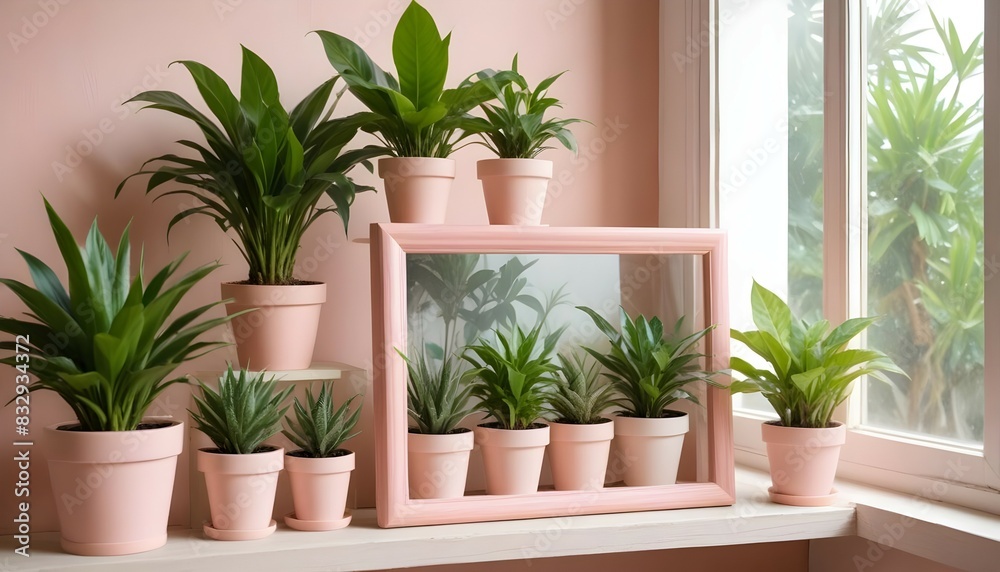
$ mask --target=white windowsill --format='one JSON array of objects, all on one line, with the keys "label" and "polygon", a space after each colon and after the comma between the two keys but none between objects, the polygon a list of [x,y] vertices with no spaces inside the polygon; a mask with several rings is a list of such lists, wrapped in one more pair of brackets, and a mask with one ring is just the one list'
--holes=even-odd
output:
[{"label": "white windowsill", "polygon": [[295,532],[282,527],[268,539],[245,542],[222,542],[205,539],[200,531],[171,529],[167,546],[149,553],[111,558],[79,557],[61,553],[56,532],[32,535],[30,560],[11,554],[13,538],[5,537],[4,570],[98,571],[131,570],[155,571],[240,569],[244,571],[285,569],[368,570],[413,566],[491,561],[814,539],[858,535],[869,540],[886,542],[885,534],[904,526],[906,533],[893,540],[893,547],[963,569],[986,569],[1000,560],[1000,518],[973,511],[918,500],[882,490],[839,482],[840,497],[833,507],[799,508],[770,503],[767,499],[768,475],[751,469],[737,468],[737,503],[730,507],[707,508],[379,530],[372,509],[356,511],[350,528],[327,533]]}]

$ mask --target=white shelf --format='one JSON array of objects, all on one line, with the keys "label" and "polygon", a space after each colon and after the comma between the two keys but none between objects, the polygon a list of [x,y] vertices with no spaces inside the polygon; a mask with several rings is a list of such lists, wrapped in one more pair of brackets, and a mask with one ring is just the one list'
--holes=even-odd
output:
[{"label": "white shelf", "polygon": [[[333,362],[318,362],[311,364],[310,368],[301,370],[268,370],[265,377],[269,378],[273,376],[276,380],[288,382],[315,381],[337,380],[342,378],[347,371],[353,371],[359,368]],[[196,379],[207,380],[208,378],[221,376],[225,371],[215,370],[198,372],[190,376]],[[256,374],[261,372],[250,371],[251,374]]]}]

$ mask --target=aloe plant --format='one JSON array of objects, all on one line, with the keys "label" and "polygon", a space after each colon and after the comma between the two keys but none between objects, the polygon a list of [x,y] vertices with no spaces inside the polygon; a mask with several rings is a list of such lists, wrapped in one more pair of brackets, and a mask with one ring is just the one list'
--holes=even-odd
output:
[{"label": "aloe plant", "polygon": [[434,19],[426,9],[414,1],[403,11],[393,36],[392,52],[398,79],[378,66],[361,47],[349,39],[329,31],[316,31],[323,43],[328,60],[347,85],[352,94],[368,108],[364,130],[376,135],[382,141],[382,154],[400,157],[449,157],[459,142],[474,133],[476,124],[468,112],[495,95],[485,83],[471,78],[490,78],[501,87],[510,81],[510,74],[487,69],[466,77],[455,89],[444,89],[448,69],[451,34],[441,37]]},{"label": "aloe plant", "polygon": [[195,410],[189,410],[196,429],[202,431],[215,445],[220,454],[250,454],[261,451],[263,442],[281,431],[281,420],[288,408],[282,405],[291,393],[293,386],[277,392],[277,381],[273,378],[265,379],[265,372],[250,374],[245,369],[235,373],[230,364],[220,381],[218,391],[199,381],[202,396],[194,395]]},{"label": "aloe plant", "polygon": [[511,72],[512,81],[501,87],[492,77],[483,77],[479,80],[491,89],[497,103],[485,102],[479,105],[486,117],[475,122],[481,124],[477,129],[484,145],[501,158],[534,158],[543,151],[552,148],[546,145],[554,139],[573,152],[577,153],[577,141],[567,126],[583,121],[579,119],[545,119],[545,114],[552,109],[562,107],[559,100],[548,96],[547,90],[563,73],[550,76],[531,89],[524,77],[518,71],[518,56],[514,56]]},{"label": "aloe plant", "polygon": [[585,357],[575,354],[570,357],[559,355],[560,363],[552,392],[549,398],[549,407],[555,421],[576,424],[596,424],[607,420],[602,415],[607,409],[618,402],[612,384],[602,382],[600,374],[601,366],[599,362],[593,361],[588,364]]},{"label": "aloe plant", "polygon": [[713,325],[683,337],[682,332],[683,317],[676,322],[672,335],[666,335],[661,320],[655,316],[648,320],[641,314],[634,320],[621,308],[621,332],[617,331],[606,319],[588,307],[576,307],[589,315],[596,325],[607,337],[611,345],[607,354],[590,347],[583,348],[606,368],[611,384],[621,396],[622,414],[630,417],[649,418],[663,417],[668,406],[680,399],[686,399],[697,404],[698,398],[686,389],[686,385],[699,380],[718,386],[712,377],[716,373],[703,371],[698,361],[706,355],[696,352],[695,345],[715,327]]},{"label": "aloe plant", "polygon": [[[180,364],[226,344],[221,342],[195,341],[205,332],[228,321],[228,317],[198,321],[220,301],[201,306],[171,320],[171,314],[191,288],[218,267],[217,263],[201,266],[171,282],[184,259],[184,255],[157,272],[145,283],[142,262],[132,278],[129,232],[126,227],[118,243],[117,252],[113,253],[94,220],[83,246],[78,246],[71,232],[46,200],[46,213],[68,273],[68,286],[64,286],[51,268],[30,253],[19,251],[29,268],[35,288],[13,279],[0,279],[0,284],[7,286],[28,308],[31,321],[0,317],[0,330],[18,337],[15,341],[0,341],[0,350],[15,350],[17,345],[26,346],[31,357],[30,371],[38,377],[29,389],[54,391],[71,407],[83,431],[127,431],[136,429],[157,396],[169,386],[185,379],[169,377]],[[0,361],[13,367],[24,366],[11,355]]]},{"label": "aloe plant", "polygon": [[438,360],[434,360],[427,355],[425,351],[410,357],[396,350],[406,362],[408,373],[408,383],[407,390],[409,415],[416,425],[416,429],[423,434],[445,435],[454,432],[459,423],[473,411],[467,404],[473,387],[465,383],[467,376],[463,375],[454,357],[440,360],[440,366],[435,365]]},{"label": "aloe plant", "polygon": [[[343,91],[337,93],[330,111],[325,111],[334,91],[336,77],[322,83],[288,113],[282,106],[275,74],[262,59],[244,46],[239,100],[220,76],[199,62],[179,61],[189,72],[218,125],[173,91],[145,91],[129,100],[150,103],[147,108],[164,110],[195,122],[207,141],[207,146],[187,139],[177,143],[195,152],[196,158],[167,154],[148,160],[140,171],[123,180],[116,191],[117,197],[131,176],[150,175],[146,190],[147,195],[167,183],[177,183],[185,187],[160,193],[157,199],[175,194],[192,198],[193,204],[177,213],[169,223],[167,234],[179,222],[197,214],[211,217],[224,232],[234,230],[236,243],[249,266],[248,284],[292,285],[296,255],[304,232],[323,214],[337,212],[346,231],[355,194],[374,189],[357,185],[345,174],[360,163],[372,170],[368,160],[382,153],[373,147],[344,151],[366,119],[360,115],[330,119]],[[333,206],[317,206],[324,194],[331,199]],[[152,162],[160,165],[146,171]]]},{"label": "aloe plant", "polygon": [[822,428],[829,426],[835,408],[849,396],[853,381],[865,374],[889,383],[883,372],[890,372],[905,375],[884,353],[873,349],[846,349],[850,341],[874,323],[878,318],[856,318],[847,320],[831,331],[829,321],[821,320],[810,323],[795,317],[785,302],[755,281],[750,295],[756,331],[731,331],[732,338],[742,343],[768,363],[769,369],[759,368],[738,357],[731,357],[730,364],[733,370],[747,377],[743,380],[734,380],[729,387],[733,393],[761,392],[774,409],[784,427]]},{"label": "aloe plant", "polygon": [[291,454],[313,458],[327,458],[347,454],[339,448],[343,442],[360,433],[352,431],[356,426],[360,417],[361,409],[360,405],[351,410],[351,405],[360,395],[352,396],[338,407],[333,403],[333,382],[321,384],[319,393],[314,395],[312,387],[306,389],[305,405],[296,397],[293,404],[294,419],[289,415],[285,420],[285,429],[281,432],[301,450]]}]

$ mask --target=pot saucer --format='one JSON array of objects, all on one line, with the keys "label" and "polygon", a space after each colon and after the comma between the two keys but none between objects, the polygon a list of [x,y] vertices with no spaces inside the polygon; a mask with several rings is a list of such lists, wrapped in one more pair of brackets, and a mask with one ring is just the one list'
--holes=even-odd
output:
[{"label": "pot saucer", "polygon": [[338,520],[326,521],[312,521],[296,519],[294,513],[290,513],[284,517],[284,521],[287,526],[293,529],[301,531],[330,531],[340,529],[348,526],[352,519],[352,514],[350,510],[346,510],[344,518]]},{"label": "pot saucer", "polygon": [[774,491],[774,487],[772,486],[768,488],[769,499],[775,503],[793,506],[812,507],[830,506],[837,496],[837,489],[832,489],[830,494],[826,495],[809,496],[791,495],[778,493]]},{"label": "pot saucer", "polygon": [[277,526],[276,521],[272,519],[268,527],[262,529],[252,530],[223,530],[212,527],[210,522],[206,522],[203,526],[203,530],[206,536],[215,540],[228,541],[239,541],[260,539],[268,536],[274,532]]}]

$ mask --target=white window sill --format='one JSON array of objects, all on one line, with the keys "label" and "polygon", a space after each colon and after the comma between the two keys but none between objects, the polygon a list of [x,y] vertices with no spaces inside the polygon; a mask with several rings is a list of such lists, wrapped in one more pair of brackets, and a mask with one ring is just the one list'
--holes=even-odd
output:
[{"label": "white window sill", "polygon": [[[374,510],[357,510],[350,528],[327,533],[295,532],[282,527],[269,538],[247,542],[222,542],[205,539],[200,531],[172,529],[166,547],[142,554],[110,558],[72,556],[60,552],[57,533],[33,534],[30,560],[8,553],[0,563],[1,570],[88,571],[142,570],[146,572],[185,570],[273,570],[306,569],[369,570],[414,566],[528,559],[600,553],[641,551],[815,539],[855,535],[899,549],[952,566],[968,570],[991,569],[1000,559],[1000,517],[912,498],[878,489],[839,482],[840,497],[833,507],[801,508],[773,504],[767,500],[768,475],[751,469],[737,468],[737,503],[730,507],[705,508],[380,530],[376,527]],[[13,547],[13,539],[7,536],[5,544]]]}]

